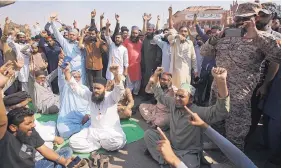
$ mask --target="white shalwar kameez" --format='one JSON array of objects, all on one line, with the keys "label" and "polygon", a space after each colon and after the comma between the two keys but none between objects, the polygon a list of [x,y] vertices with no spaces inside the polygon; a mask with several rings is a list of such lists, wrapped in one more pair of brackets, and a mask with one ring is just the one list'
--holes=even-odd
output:
[{"label": "white shalwar kameez", "polygon": [[117,105],[125,89],[122,82],[115,84],[114,88],[112,92],[106,92],[104,100],[99,104],[94,103],[91,99],[92,93],[88,90],[83,88],[72,78],[68,83],[73,91],[75,93],[79,96],[86,100],[90,102],[91,122],[91,126],[87,128],[82,129],[79,133],[73,135],[70,139],[70,146],[75,152],[84,153],[88,153],[98,149],[102,147],[104,149],[110,151],[114,151],[119,149],[123,147],[126,143],[126,137],[123,131],[120,123],[120,119],[117,110]]}]

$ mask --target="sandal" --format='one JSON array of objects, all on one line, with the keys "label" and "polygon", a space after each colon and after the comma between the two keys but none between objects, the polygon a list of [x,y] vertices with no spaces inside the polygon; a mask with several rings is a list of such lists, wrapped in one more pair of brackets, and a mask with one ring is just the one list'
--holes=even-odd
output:
[{"label": "sandal", "polygon": [[89,168],[89,160],[87,159],[82,159],[82,160],[79,165],[79,168]]},{"label": "sandal", "polygon": [[105,167],[108,168],[110,159],[109,157],[105,155],[101,155],[99,162],[100,160],[100,168],[104,168],[104,164],[108,165]]},{"label": "sandal", "polygon": [[92,168],[98,168],[98,161],[100,158],[100,154],[95,151],[93,152],[92,152],[90,157],[91,157],[89,161],[89,167]]}]

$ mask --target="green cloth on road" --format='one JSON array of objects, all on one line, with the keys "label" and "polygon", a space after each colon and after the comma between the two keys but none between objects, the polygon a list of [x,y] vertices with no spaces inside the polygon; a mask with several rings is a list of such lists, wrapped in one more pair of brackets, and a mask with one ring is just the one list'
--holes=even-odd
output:
[{"label": "green cloth on road", "polygon": [[[137,141],[143,138],[144,134],[144,130],[140,127],[137,120],[133,118],[126,120],[121,120],[121,124],[124,132],[126,134],[127,144]],[[49,114],[45,115],[36,113],[35,116],[36,120],[41,123],[44,122],[53,121],[57,122],[56,121],[58,117],[58,114]],[[55,150],[57,150],[63,147],[69,146],[69,140],[64,140],[66,141],[62,144],[54,147]],[[88,153],[83,153],[85,154],[79,153],[74,153],[74,156],[78,156],[77,155],[82,158],[89,158],[90,154]],[[103,153],[105,152],[102,148],[101,150],[100,148],[99,153]]]}]

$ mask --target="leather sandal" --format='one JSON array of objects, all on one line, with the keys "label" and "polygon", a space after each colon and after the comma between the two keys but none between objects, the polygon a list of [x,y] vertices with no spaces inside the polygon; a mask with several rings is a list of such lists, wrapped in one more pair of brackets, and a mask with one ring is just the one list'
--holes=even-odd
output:
[{"label": "leather sandal", "polygon": [[108,168],[109,167],[109,163],[110,159],[109,156],[105,155],[101,155],[99,162],[100,160],[100,168],[104,168],[104,166],[106,163],[106,167],[105,168]]},{"label": "leather sandal", "polygon": [[98,161],[100,158],[100,154],[95,151],[91,153],[91,157],[89,161],[89,167],[92,168],[98,168]]}]

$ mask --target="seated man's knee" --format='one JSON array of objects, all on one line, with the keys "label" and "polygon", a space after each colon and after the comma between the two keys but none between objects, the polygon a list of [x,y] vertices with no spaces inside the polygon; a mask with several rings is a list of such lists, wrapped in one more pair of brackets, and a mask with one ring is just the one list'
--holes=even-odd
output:
[{"label": "seated man's knee", "polygon": [[47,113],[48,114],[55,114],[59,112],[59,107],[56,105],[52,105],[52,106],[48,108]]},{"label": "seated man's knee", "polygon": [[115,138],[111,138],[106,140],[102,140],[101,143],[102,148],[103,148],[108,151],[113,151],[123,148],[126,143],[126,142],[125,138],[121,137],[113,137]]},{"label": "seated man's knee", "polygon": [[144,140],[146,143],[152,141],[154,139],[156,138],[153,138],[160,135],[156,132],[156,131],[152,129],[149,129],[145,131],[144,136]]}]

